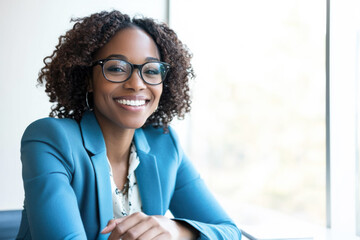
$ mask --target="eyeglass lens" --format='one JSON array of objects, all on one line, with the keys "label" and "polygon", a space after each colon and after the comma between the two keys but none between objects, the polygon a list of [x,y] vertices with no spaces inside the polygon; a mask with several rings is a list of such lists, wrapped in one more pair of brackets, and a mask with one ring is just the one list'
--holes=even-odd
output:
[{"label": "eyeglass lens", "polygon": [[[120,82],[124,81],[128,79],[132,73],[132,68],[131,64],[125,61],[121,60],[117,60],[109,60],[104,63],[103,68],[105,77],[109,80],[116,82]],[[150,84],[158,84],[162,82],[166,74],[166,68],[164,64],[160,62],[148,62],[141,66],[141,71],[140,75],[144,81]]]}]

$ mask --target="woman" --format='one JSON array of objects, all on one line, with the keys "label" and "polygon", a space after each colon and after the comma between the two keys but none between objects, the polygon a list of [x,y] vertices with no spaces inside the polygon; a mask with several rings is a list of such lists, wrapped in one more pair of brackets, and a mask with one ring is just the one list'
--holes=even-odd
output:
[{"label": "woman", "polygon": [[[40,73],[38,81],[44,83],[51,102],[56,103],[50,114],[51,118],[41,119],[31,124],[23,135],[21,149],[25,195],[23,215],[18,239],[195,239],[241,239],[241,233],[209,192],[181,148],[174,132],[169,125],[174,116],[182,118],[190,109],[189,87],[188,82],[193,76],[189,52],[170,28],[151,19],[132,19],[117,11],[99,13],[77,20],[73,28],[61,37],[54,53],[44,60],[45,64]],[[175,218],[170,219],[164,215],[169,209]]]}]

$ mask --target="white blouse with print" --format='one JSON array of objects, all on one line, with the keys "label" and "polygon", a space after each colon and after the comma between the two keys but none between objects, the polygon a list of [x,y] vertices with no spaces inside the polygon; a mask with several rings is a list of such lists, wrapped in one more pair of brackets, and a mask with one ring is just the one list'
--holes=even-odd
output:
[{"label": "white blouse with print", "polygon": [[113,210],[114,218],[121,218],[129,215],[136,212],[141,212],[142,205],[138,186],[135,174],[135,170],[140,162],[139,158],[137,154],[135,145],[132,143],[130,148],[129,165],[127,180],[121,191],[116,185],[113,178],[112,169],[109,161],[108,161],[110,169],[110,177],[112,196],[113,206]]}]

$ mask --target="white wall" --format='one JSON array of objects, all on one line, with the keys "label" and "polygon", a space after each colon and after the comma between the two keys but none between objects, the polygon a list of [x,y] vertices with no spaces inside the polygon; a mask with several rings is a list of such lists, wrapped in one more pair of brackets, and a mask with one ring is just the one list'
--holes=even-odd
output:
[{"label": "white wall", "polygon": [[58,41],[58,37],[73,26],[70,22],[71,17],[82,17],[98,11],[116,9],[131,15],[139,14],[164,21],[166,17],[166,0],[99,0],[64,0],[60,1],[50,0],[15,0],[13,1],[0,1],[0,100],[0,109],[1,113],[0,126],[0,210],[22,208],[24,196],[21,174],[20,149],[20,140],[23,132],[27,126],[36,119],[48,116],[51,107],[43,87],[36,87],[36,81],[38,73],[43,64],[42,59],[51,54]]}]

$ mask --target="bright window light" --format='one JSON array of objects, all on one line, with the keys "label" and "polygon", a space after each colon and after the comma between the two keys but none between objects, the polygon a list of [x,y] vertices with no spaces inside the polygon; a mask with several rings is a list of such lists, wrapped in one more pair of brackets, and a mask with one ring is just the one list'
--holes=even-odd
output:
[{"label": "bright window light", "polygon": [[196,164],[209,186],[238,223],[257,223],[263,220],[265,214],[253,214],[256,212],[267,213],[267,216],[288,216],[325,226],[326,198],[325,173],[326,169],[325,94],[325,61],[326,1],[300,0],[278,0],[274,1],[262,0],[247,1],[243,0],[201,1],[182,0],[184,1],[171,1],[170,25],[194,54],[193,64],[197,77],[193,85],[193,105],[192,112],[185,124],[176,127],[188,129],[181,132],[182,141],[187,153]]}]

